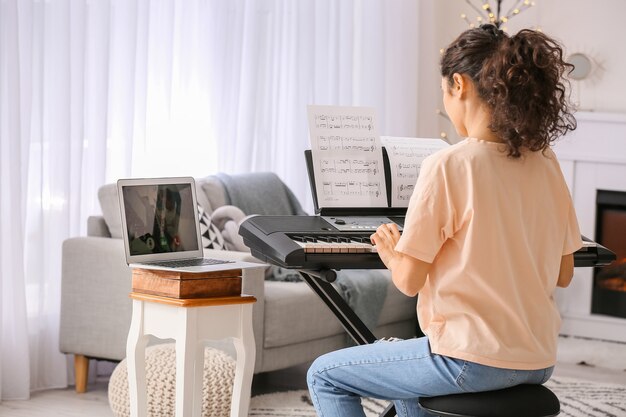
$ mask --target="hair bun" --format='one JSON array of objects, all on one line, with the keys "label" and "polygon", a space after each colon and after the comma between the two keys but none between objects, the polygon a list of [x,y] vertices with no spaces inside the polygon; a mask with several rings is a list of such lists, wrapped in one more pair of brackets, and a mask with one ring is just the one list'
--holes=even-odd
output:
[{"label": "hair bun", "polygon": [[499,39],[504,33],[504,32],[493,24],[489,23],[490,24],[484,24],[480,25],[480,29],[481,29],[487,32],[497,39]]}]

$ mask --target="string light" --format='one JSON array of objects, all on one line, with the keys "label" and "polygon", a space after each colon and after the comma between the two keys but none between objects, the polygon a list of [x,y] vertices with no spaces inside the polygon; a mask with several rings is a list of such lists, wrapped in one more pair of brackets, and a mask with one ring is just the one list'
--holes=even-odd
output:
[{"label": "string light", "polygon": [[452,120],[449,117],[446,113],[441,111],[440,109],[436,109],[436,114],[450,121]]},{"label": "string light", "polygon": [[[482,25],[483,21],[487,21],[493,24],[497,27],[504,30],[501,26],[509,21],[510,18],[518,15],[528,9],[535,6],[535,2],[530,0],[514,0],[512,5],[506,13],[503,13],[501,8],[503,0],[495,0],[495,11],[491,4],[491,2],[487,0],[479,0],[477,1],[483,4],[477,5],[473,0],[464,0],[477,14],[476,20],[478,25]],[[471,21],[465,13],[460,16],[468,25],[471,29],[477,26]]]}]

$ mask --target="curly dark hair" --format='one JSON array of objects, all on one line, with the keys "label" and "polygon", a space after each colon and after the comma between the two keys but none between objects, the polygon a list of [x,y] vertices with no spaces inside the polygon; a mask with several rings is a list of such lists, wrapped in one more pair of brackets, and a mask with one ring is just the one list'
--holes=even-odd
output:
[{"label": "curly dark hair", "polygon": [[441,61],[441,74],[451,87],[453,74],[457,73],[469,76],[477,87],[478,95],[493,110],[489,128],[507,144],[508,156],[518,158],[523,147],[533,151],[545,150],[559,137],[576,128],[576,123],[566,87],[570,84],[564,75],[574,68],[563,60],[563,51],[559,43],[541,32],[525,29],[511,36],[489,23],[464,32],[444,50]]}]

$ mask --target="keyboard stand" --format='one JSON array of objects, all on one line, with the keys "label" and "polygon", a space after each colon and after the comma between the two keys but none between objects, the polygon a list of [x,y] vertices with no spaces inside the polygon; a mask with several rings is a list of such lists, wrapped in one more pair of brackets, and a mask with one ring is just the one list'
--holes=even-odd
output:
[{"label": "keyboard stand", "polygon": [[[347,303],[340,295],[332,284],[335,280],[337,276],[336,272],[332,270],[313,271],[307,270],[300,270],[298,271],[305,281],[327,306],[339,320],[346,331],[358,345],[363,345],[372,343],[377,340],[372,331],[368,328]],[[391,417],[396,416],[395,407],[391,402],[379,417]]]}]

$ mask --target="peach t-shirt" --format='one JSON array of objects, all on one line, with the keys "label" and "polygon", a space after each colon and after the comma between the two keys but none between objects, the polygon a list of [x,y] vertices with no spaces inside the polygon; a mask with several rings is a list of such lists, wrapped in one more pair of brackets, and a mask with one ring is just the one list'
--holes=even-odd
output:
[{"label": "peach t-shirt", "polygon": [[520,159],[508,158],[502,144],[468,138],[427,158],[424,162],[408,209],[402,235],[395,250],[432,264],[426,281],[419,293],[417,310],[420,327],[429,338],[432,352],[495,367],[517,369],[540,369],[553,365],[556,360],[557,338],[561,321],[553,296],[557,281],[562,256],[574,252],[583,245],[571,198],[555,155],[550,149],[544,152],[525,152]]}]

